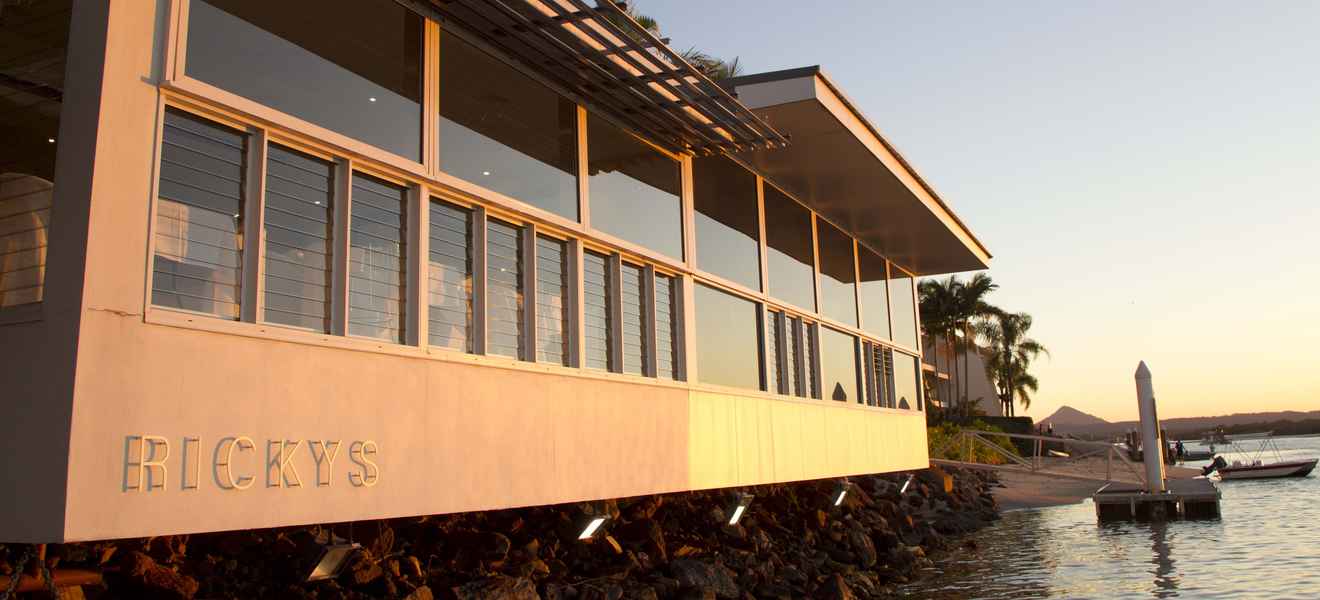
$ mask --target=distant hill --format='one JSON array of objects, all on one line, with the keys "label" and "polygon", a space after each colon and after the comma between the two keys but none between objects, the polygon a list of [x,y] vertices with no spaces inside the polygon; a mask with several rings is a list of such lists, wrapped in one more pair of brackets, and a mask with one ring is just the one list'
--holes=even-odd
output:
[{"label": "distant hill", "polygon": [[[1295,423],[1320,420],[1320,410],[1307,412],[1287,411],[1252,413],[1240,413],[1218,416],[1163,419],[1162,424],[1172,438],[1190,438],[1199,437],[1201,433],[1221,425],[1231,429],[1257,424],[1261,430],[1274,430],[1282,433],[1290,428],[1279,425],[1283,423]],[[1040,421],[1042,425],[1054,424],[1055,433],[1064,433],[1087,437],[1111,437],[1137,428],[1137,421],[1108,422],[1065,405],[1052,415]]]},{"label": "distant hill", "polygon": [[1062,406],[1051,415],[1040,421],[1041,426],[1053,425],[1058,432],[1061,428],[1072,429],[1082,429],[1094,427],[1103,427],[1111,424],[1102,419],[1068,406]]}]

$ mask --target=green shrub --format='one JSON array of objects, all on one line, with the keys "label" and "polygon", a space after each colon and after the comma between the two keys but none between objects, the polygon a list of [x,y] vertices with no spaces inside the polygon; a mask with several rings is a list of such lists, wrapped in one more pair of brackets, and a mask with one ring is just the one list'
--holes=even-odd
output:
[{"label": "green shrub", "polygon": [[[995,465],[1011,462],[1001,454],[989,448],[981,441],[973,441],[969,455],[968,441],[964,439],[953,441],[963,429],[1003,433],[1001,428],[977,420],[965,427],[946,422],[936,426],[931,426],[927,428],[928,448],[931,458]],[[983,436],[1006,453],[1015,456],[1019,455],[1010,438],[997,436]]]}]

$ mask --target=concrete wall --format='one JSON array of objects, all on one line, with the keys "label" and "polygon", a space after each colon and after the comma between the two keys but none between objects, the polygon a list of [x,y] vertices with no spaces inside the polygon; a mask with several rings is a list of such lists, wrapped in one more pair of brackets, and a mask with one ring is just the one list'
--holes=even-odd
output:
[{"label": "concrete wall", "polygon": [[[962,400],[963,392],[957,392],[955,397],[955,390],[966,390],[966,396],[975,408],[987,416],[1003,416],[1003,407],[998,399],[994,384],[990,379],[985,366],[984,349],[975,350],[964,355],[961,350],[951,351],[943,337],[936,336],[926,339],[923,343],[923,363],[936,365],[939,372],[948,374],[948,380],[940,379],[938,393],[946,407],[951,407]],[[963,360],[968,361],[965,367]]]}]

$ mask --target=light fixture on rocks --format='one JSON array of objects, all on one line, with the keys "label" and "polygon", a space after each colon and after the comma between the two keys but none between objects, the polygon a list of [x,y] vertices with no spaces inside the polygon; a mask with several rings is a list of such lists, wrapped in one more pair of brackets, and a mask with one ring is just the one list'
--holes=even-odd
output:
[{"label": "light fixture on rocks", "polygon": [[608,516],[589,516],[587,521],[578,536],[577,540],[586,540],[592,538],[599,529],[607,520]]},{"label": "light fixture on rocks", "polygon": [[736,493],[729,510],[726,514],[730,515],[727,524],[731,526],[736,525],[744,515],[750,504],[754,498],[754,495],[747,493]]},{"label": "light fixture on rocks", "polygon": [[902,486],[899,492],[900,496],[901,495],[905,494],[908,489],[913,481],[915,476],[914,474],[909,474]]},{"label": "light fixture on rocks", "polygon": [[330,536],[335,543],[324,544],[322,553],[317,563],[306,579],[307,582],[312,582],[336,578],[348,563],[350,558],[361,546],[357,543],[348,543],[341,538]]},{"label": "light fixture on rocks", "polygon": [[832,506],[836,507],[841,506],[847,495],[851,490],[854,485],[850,482],[846,480],[840,482],[833,492],[833,499]]}]

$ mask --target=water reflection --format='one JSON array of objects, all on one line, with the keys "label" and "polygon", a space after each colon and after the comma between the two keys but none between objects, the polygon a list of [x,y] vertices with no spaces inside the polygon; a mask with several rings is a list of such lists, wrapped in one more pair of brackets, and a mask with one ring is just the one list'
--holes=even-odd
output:
[{"label": "water reflection", "polygon": [[1150,535],[1152,550],[1152,555],[1151,563],[1155,565],[1154,573],[1154,588],[1151,595],[1158,598],[1178,597],[1179,578],[1176,573],[1175,562],[1172,558],[1170,545],[1168,540],[1170,523],[1155,523],[1150,525]]}]

